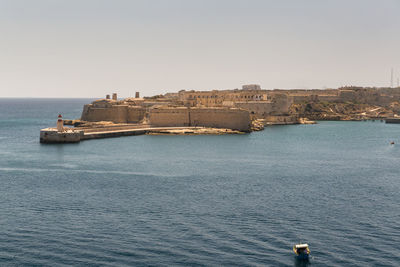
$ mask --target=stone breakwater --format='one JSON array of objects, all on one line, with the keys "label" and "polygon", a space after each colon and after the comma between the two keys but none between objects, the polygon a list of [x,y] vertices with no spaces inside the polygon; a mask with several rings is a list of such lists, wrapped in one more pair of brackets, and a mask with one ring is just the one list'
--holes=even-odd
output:
[{"label": "stone breakwater", "polygon": [[84,135],[84,131],[75,129],[66,128],[65,127],[63,131],[60,131],[56,128],[45,128],[40,131],[40,142],[43,143],[75,143],[79,142],[83,139]]},{"label": "stone breakwater", "polygon": [[122,126],[118,125],[114,125],[114,127],[101,127],[81,129],[73,128],[66,128],[62,131],[59,131],[55,128],[45,128],[40,131],[40,143],[77,143],[84,140],[105,138],[140,135],[148,134],[153,135],[211,135],[234,134],[245,134],[245,132],[235,130],[219,128],[193,127],[154,127],[147,125],[126,125]]}]

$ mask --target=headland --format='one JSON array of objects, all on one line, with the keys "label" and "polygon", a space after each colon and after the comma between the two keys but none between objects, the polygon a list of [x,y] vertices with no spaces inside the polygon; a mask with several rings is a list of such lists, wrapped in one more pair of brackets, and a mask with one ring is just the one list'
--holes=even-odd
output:
[{"label": "headland", "polygon": [[94,101],[89,104],[84,105],[81,118],[74,120],[64,120],[61,127],[42,129],[40,141],[44,143],[73,142],[90,139],[143,134],[228,134],[249,133],[253,131],[263,130],[265,126],[295,124],[312,124],[316,120],[356,120],[387,119],[387,122],[398,122],[400,111],[400,88],[384,88],[344,87],[336,89],[287,90],[278,89],[270,90],[262,89],[258,84],[245,85],[240,89],[203,91],[183,90],[178,92],[141,98],[139,92],[135,92],[135,96],[119,100],[116,93]]}]

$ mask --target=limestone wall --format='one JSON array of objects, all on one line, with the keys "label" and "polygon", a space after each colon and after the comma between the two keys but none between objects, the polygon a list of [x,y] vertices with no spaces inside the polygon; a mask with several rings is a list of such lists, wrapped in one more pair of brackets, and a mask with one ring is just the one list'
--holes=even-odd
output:
[{"label": "limestone wall", "polygon": [[250,128],[250,117],[249,112],[244,110],[238,109],[195,109],[190,111],[191,126],[201,126],[217,128],[225,128],[249,132]]},{"label": "limestone wall", "polygon": [[136,123],[141,121],[144,119],[146,112],[146,110],[145,109],[141,107],[129,106],[127,110],[127,123]]},{"label": "limestone wall", "polygon": [[111,121],[115,123],[126,123],[127,113],[127,106],[121,106],[117,105],[106,108],[97,108],[90,105],[85,105],[84,110],[81,117],[81,120],[88,121]]},{"label": "limestone wall", "polygon": [[91,104],[85,105],[82,113],[81,120],[88,121],[110,121],[116,123],[133,123],[141,121],[144,117],[145,111],[142,107],[133,107],[126,105],[114,105],[107,107],[103,108],[95,107]]},{"label": "limestone wall", "polygon": [[190,125],[189,120],[189,116],[188,109],[183,107],[181,108],[153,108],[149,110],[149,120],[151,125],[158,126],[188,126]]},{"label": "limestone wall", "polygon": [[272,112],[273,108],[273,103],[269,101],[252,101],[250,102],[238,102],[234,103],[235,107],[247,110],[252,114],[256,115],[256,117],[261,118],[265,117],[266,116]]},{"label": "limestone wall", "polygon": [[250,115],[248,111],[239,109],[213,108],[184,108],[180,107],[178,108],[158,108],[150,109],[149,114],[149,120],[151,125],[156,126],[199,126],[219,128],[226,128],[243,131],[250,131]]},{"label": "limestone wall", "polygon": [[286,94],[274,94],[272,98],[273,105],[272,106],[272,112],[270,112],[274,115],[281,115],[289,113],[289,109],[293,102],[293,98],[289,96]]}]

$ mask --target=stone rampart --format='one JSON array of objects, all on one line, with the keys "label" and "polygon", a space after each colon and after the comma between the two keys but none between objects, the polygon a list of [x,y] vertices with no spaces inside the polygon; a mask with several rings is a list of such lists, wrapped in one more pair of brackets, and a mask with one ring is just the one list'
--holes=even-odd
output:
[{"label": "stone rampart", "polygon": [[239,109],[215,108],[191,108],[180,107],[176,108],[154,108],[149,111],[149,120],[151,125],[156,126],[198,126],[218,128],[225,128],[248,132],[251,124],[250,115],[248,111]]},{"label": "stone rampart", "polygon": [[127,113],[127,123],[136,123],[142,121],[144,118],[146,113],[146,109],[141,107],[135,106],[128,106]]},{"label": "stone rampart", "polygon": [[272,102],[273,102],[272,106],[272,110],[271,114],[276,115],[283,115],[288,113],[291,105],[293,104],[293,98],[289,96],[286,94],[274,94],[272,98]]},{"label": "stone rampart", "polygon": [[226,128],[231,129],[248,132],[251,124],[249,112],[245,110],[237,109],[191,109],[190,111],[191,126],[200,126],[218,128]]},{"label": "stone rampart", "polygon": [[81,120],[94,122],[97,121],[110,121],[116,123],[136,123],[143,120],[145,113],[145,109],[141,107],[130,106],[126,105],[113,105],[106,107],[96,107],[91,104],[87,104],[89,105],[85,105],[82,113]]},{"label": "stone rampart", "polygon": [[190,126],[188,109],[184,107],[181,107],[177,108],[153,108],[149,110],[149,120],[151,125],[158,126],[166,126],[170,127],[179,126]]},{"label": "stone rampart", "polygon": [[250,102],[238,102],[234,103],[235,107],[247,110],[252,114],[256,115],[256,117],[261,118],[265,117],[273,111],[273,103],[269,101],[252,101]]}]

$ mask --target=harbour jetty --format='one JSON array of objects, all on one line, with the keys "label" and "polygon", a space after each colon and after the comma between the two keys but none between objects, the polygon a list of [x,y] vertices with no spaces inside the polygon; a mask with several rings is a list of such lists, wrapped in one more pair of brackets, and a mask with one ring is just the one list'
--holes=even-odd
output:
[{"label": "harbour jetty", "polygon": [[147,134],[156,135],[204,135],[208,134],[210,135],[233,134],[244,134],[245,132],[235,130],[218,128],[196,127],[156,127],[141,125],[127,125],[124,127],[116,126],[118,127],[97,128],[81,129],[68,128],[64,127],[64,130],[60,132],[55,128],[45,128],[40,131],[40,143],[77,143],[84,140],[106,138],[126,136],[141,135]]}]

